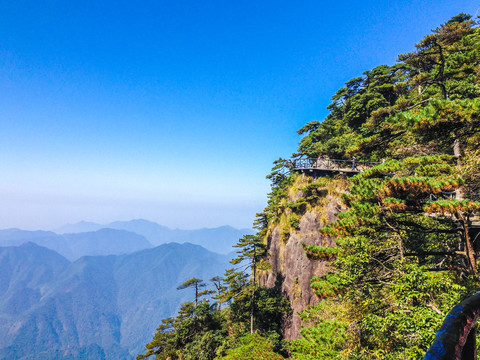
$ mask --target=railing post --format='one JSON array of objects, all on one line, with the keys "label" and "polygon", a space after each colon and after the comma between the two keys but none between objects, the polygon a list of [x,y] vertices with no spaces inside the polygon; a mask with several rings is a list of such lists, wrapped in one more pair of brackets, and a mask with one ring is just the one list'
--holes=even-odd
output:
[{"label": "railing post", "polygon": [[476,343],[477,327],[475,326],[476,327],[472,328],[468,335],[467,339],[462,351],[461,359],[464,360],[475,360],[477,359],[476,348]]},{"label": "railing post", "polygon": [[425,355],[424,360],[472,360],[476,359],[476,323],[480,315],[480,291],[466,299],[452,309],[445,318],[443,324],[437,333],[433,343]]}]

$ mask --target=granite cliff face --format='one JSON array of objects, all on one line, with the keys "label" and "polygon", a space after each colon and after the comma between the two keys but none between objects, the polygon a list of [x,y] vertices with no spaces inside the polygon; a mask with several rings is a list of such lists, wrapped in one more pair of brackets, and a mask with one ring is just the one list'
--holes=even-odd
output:
[{"label": "granite cliff face", "polygon": [[317,304],[317,298],[310,286],[310,278],[323,275],[328,271],[329,262],[325,261],[311,260],[306,257],[302,244],[313,244],[319,246],[334,246],[334,239],[323,236],[318,232],[319,228],[336,220],[335,214],[344,210],[340,197],[345,188],[345,179],[323,179],[319,182],[311,178],[299,176],[288,192],[287,204],[304,199],[306,195],[302,188],[318,184],[316,191],[320,196],[308,205],[305,212],[299,216],[299,225],[294,229],[288,225],[288,219],[294,212],[288,207],[284,207],[277,223],[270,224],[267,236],[268,251],[270,255],[268,260],[271,266],[269,270],[263,272],[259,277],[260,284],[268,287],[281,286],[281,290],[291,303],[293,313],[285,324],[284,333],[285,338],[289,340],[298,338],[302,323],[299,315],[307,306]]}]

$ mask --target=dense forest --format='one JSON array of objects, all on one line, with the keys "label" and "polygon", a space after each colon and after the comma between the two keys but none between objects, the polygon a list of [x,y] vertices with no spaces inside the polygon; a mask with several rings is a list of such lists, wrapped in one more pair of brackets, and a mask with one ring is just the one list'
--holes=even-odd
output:
[{"label": "dense forest", "polygon": [[[179,291],[188,288],[196,289],[192,301],[183,305],[176,318],[165,319],[139,359],[282,359],[420,359],[425,354],[445,316],[454,305],[479,289],[478,248],[471,228],[472,220],[480,210],[480,32],[475,18],[460,13],[420,40],[413,52],[399,55],[394,66],[381,65],[346,83],[332,98],[328,116],[322,121],[309,122],[297,132],[303,136],[294,157],[349,159],[355,156],[360,161],[379,161],[378,165],[353,177],[305,178],[291,170],[291,160],[278,159],[270,176],[272,188],[266,209],[255,220],[256,235],[244,236],[237,245],[238,255],[225,275],[210,280],[210,287],[201,279],[193,278],[179,285]],[[328,193],[333,191],[337,193],[344,207],[333,222],[325,222],[318,230],[318,237],[334,239],[333,247],[320,241],[316,244],[304,244],[305,256],[312,261],[324,262],[329,270],[311,279],[311,286],[318,300],[301,314],[304,326],[297,340],[287,341],[281,337],[292,311],[291,306],[279,283],[272,287],[261,286],[257,279],[271,267],[269,248],[272,225],[281,225],[284,240],[299,228],[302,217],[307,212],[320,212]],[[292,201],[292,192],[300,195]]]}]

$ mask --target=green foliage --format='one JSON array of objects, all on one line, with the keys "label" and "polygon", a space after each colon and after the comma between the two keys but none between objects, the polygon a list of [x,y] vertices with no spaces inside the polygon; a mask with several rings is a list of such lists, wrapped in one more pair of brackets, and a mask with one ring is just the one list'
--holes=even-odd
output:
[{"label": "green foliage", "polygon": [[328,273],[321,277],[313,277],[311,280],[311,287],[319,298],[324,298],[333,297],[337,295],[341,294],[345,286],[341,275],[336,273]]},{"label": "green foliage", "polygon": [[222,360],[236,360],[240,359],[245,360],[280,360],[284,358],[273,351],[273,344],[265,338],[257,334],[248,334],[238,340],[235,347],[227,351],[227,355],[219,359]]},{"label": "green foliage", "polygon": [[[459,252],[465,240],[466,228],[459,232],[464,225],[459,214],[478,211],[480,204],[467,200],[461,201],[451,198],[433,201],[428,196],[434,194],[439,197],[446,192],[453,192],[463,184],[462,179],[458,178],[448,156],[433,156],[409,158],[399,161],[390,161],[362,173],[352,179],[351,193],[346,197],[350,210],[338,215],[338,221],[320,230],[325,234],[337,237],[337,247],[335,251],[334,272],[320,278],[312,278],[312,287],[320,298],[340,297],[344,303],[349,303],[356,320],[350,330],[358,335],[358,345],[349,351],[369,357],[379,353],[385,358],[406,358],[417,359],[425,352],[442,320],[451,307],[467,293],[469,281],[475,274],[476,260],[473,264],[466,253]],[[321,259],[331,255],[321,247],[306,246],[306,252]]]},{"label": "green foliage", "polygon": [[296,214],[290,214],[288,218],[289,225],[293,228],[293,229],[298,230],[300,225],[301,216],[300,216]]},{"label": "green foliage", "polygon": [[325,247],[317,246],[312,244],[308,244],[302,243],[302,246],[305,251],[306,255],[309,259],[318,260],[331,260],[335,259],[338,253],[339,249],[335,247]]},{"label": "green foliage", "polygon": [[382,118],[389,114],[379,111],[385,108],[394,106],[403,90],[395,85],[404,79],[404,75],[399,66],[390,67],[383,64],[370,71],[366,71],[363,77],[356,78],[347,82],[345,87],[339,90],[332,98],[333,102],[328,108],[331,112],[322,123],[310,123],[299,130],[298,134],[307,134],[300,142],[299,151],[312,157],[316,157],[321,154],[334,158],[344,158],[361,138],[363,131],[361,127],[374,118]]},{"label": "green foliage", "polygon": [[194,302],[196,306],[201,297],[214,294],[214,291],[210,290],[204,290],[200,291],[201,288],[205,288],[207,286],[206,285],[203,280],[196,278],[191,278],[179,286],[178,285],[177,290],[181,290],[190,288],[194,288],[195,290],[195,295]]},{"label": "green foliage", "polygon": [[294,178],[293,174],[286,175],[282,172],[286,166],[285,160],[281,165],[279,164],[275,165],[273,172],[266,177],[272,180],[272,190],[268,195],[267,206],[262,213],[258,214],[257,215],[256,225],[260,225],[258,236],[266,235],[261,231],[266,229],[269,224],[278,221],[282,209],[280,204],[287,199],[287,195],[286,188],[293,182]]},{"label": "green foliage", "polygon": [[[238,265],[238,267],[227,270],[225,281],[227,285],[227,289],[224,293],[222,301],[229,301],[236,297],[238,303],[241,298],[250,296],[254,297],[256,289],[256,271],[258,264],[267,254],[265,245],[259,235],[244,235],[234,247],[238,248],[237,253],[237,257],[229,261],[234,265]],[[250,316],[253,311],[253,301],[251,304]],[[248,271],[251,272],[250,280],[246,273]]]},{"label": "green foliage", "polygon": [[210,279],[216,290],[216,295],[211,297],[214,299],[220,301],[218,302],[219,310],[221,309],[221,304],[220,300],[224,297],[225,292],[227,288],[223,283],[223,278],[222,278],[218,276],[215,276]]},{"label": "green foliage", "polygon": [[223,326],[224,321],[215,306],[211,306],[208,302],[203,302],[194,307],[192,302],[184,304],[175,319],[165,319],[157,330],[152,341],[146,345],[147,353],[137,356],[137,359],[145,359],[151,356],[155,356],[155,359],[213,360],[216,355],[216,349],[224,342],[227,334]]},{"label": "green foliage", "polygon": [[261,332],[266,333],[273,331],[280,332],[283,321],[285,316],[291,314],[291,308],[288,300],[278,289],[274,288],[259,287],[256,292],[255,317],[256,324],[255,329]]},{"label": "green foliage", "polygon": [[320,178],[320,180],[318,180],[302,188],[301,190],[303,194],[303,199],[310,204],[314,204],[321,198],[325,196],[328,192],[328,191],[325,187],[325,182],[323,178]]},{"label": "green foliage", "polygon": [[353,340],[352,335],[348,330],[349,321],[345,316],[347,309],[344,309],[341,304],[328,301],[322,301],[317,305],[309,308],[300,314],[301,320],[309,326],[301,329],[301,338],[290,342],[288,345],[292,358],[304,360],[323,359],[343,359],[348,357],[348,349],[351,345]]},{"label": "green foliage", "polygon": [[[450,116],[463,113],[467,115],[469,110],[478,112],[478,99],[480,95],[479,73],[480,61],[480,31],[470,16],[464,14],[451,19],[416,44],[416,51],[400,55],[398,64],[390,67],[383,65],[366,72],[360,77],[350,80],[332,98],[333,102],[328,108],[330,112],[323,122],[310,122],[297,132],[305,136],[300,140],[299,153],[314,157],[326,155],[332,158],[346,158],[353,152],[363,152],[364,156],[376,160],[402,152],[409,152],[414,145],[416,152],[422,151],[427,154],[437,151],[435,141],[426,144],[427,138],[445,141],[452,136],[450,131],[452,127],[462,128],[469,122],[458,119],[452,122]],[[430,126],[428,131],[423,127],[410,128],[402,118],[412,116],[421,119],[432,119],[438,126],[434,127]],[[471,121],[471,129],[478,129],[477,114]],[[422,146],[418,147],[418,136],[425,136]],[[444,138],[438,136],[438,132],[450,132]],[[435,100],[444,100],[446,105],[439,105]],[[430,103],[433,108],[429,111],[423,108]],[[465,112],[453,107],[463,107]],[[436,121],[436,116],[444,121]],[[456,103],[460,99],[462,104]]]},{"label": "green foliage", "polygon": [[[462,167],[459,171],[459,175],[465,180],[464,190],[468,198],[469,197],[474,198],[478,201],[480,200],[480,196],[477,194],[480,194],[480,148],[475,149],[466,149],[466,150],[462,159]],[[476,139],[472,140],[477,144],[480,142]]]},{"label": "green foliage", "polygon": [[246,235],[242,237],[234,247],[239,249],[237,252],[237,257],[230,262],[235,265],[240,263],[244,261],[248,261],[248,264],[258,263],[266,254],[266,248],[259,237],[255,235]]},{"label": "green foliage", "polygon": [[402,129],[408,128],[418,143],[433,146],[439,151],[452,154],[454,141],[456,140],[460,141],[464,147],[469,145],[468,140],[476,135],[480,134],[480,98],[474,99],[466,99],[446,100],[434,99],[430,100],[426,106],[406,112],[400,113],[390,119],[387,124],[393,128]]},{"label": "green foliage", "polygon": [[305,199],[301,198],[299,199],[295,200],[297,201],[287,203],[287,207],[292,210],[295,214],[302,215],[304,214],[307,208],[307,203]]},{"label": "green foliage", "polygon": [[[469,38],[477,31],[473,28],[475,24],[471,19],[471,15],[459,14],[429,34],[416,45],[416,52],[400,55],[399,59],[405,64],[409,77],[409,85],[418,88],[418,98],[431,97],[436,91],[440,91],[441,96],[444,100],[449,97],[456,98],[476,97],[480,95],[478,86],[474,85],[476,80],[475,69],[479,62],[479,55],[475,52],[479,45],[470,43]],[[471,81],[473,86],[461,86]]]},{"label": "green foliage", "polygon": [[286,225],[282,228],[280,235],[280,238],[283,244],[286,244],[288,241],[290,237],[290,226]]},{"label": "green foliage", "polygon": [[[343,198],[349,210],[339,214],[336,222],[320,230],[322,234],[336,239],[336,248],[303,244],[306,254],[311,259],[332,262],[332,272],[312,279],[311,285],[323,305],[329,303],[328,313],[322,308],[313,309],[310,314],[317,312],[323,315],[302,332],[303,338],[291,343],[292,356],[301,359],[327,358],[396,359],[418,359],[424,354],[443,318],[450,308],[478,284],[477,255],[469,237],[469,219],[480,212],[480,204],[467,197],[479,193],[480,91],[480,30],[468,14],[459,14],[433,31],[418,43],[414,52],[400,55],[398,64],[392,67],[380,66],[349,81],[333,96],[329,114],[323,122],[310,122],[297,132],[303,135],[298,152],[312,157],[323,156],[344,158],[357,151],[363,158],[374,160],[387,159],[383,163],[351,179],[349,192]],[[349,318],[335,312],[339,308],[349,308]],[[306,191],[298,203],[309,202],[310,192]],[[466,197],[455,200],[455,194]]]},{"label": "green foliage", "polygon": [[[192,302],[183,304],[176,318],[163,319],[152,341],[146,345],[146,353],[138,356],[137,359],[146,359],[153,356],[157,359],[213,360],[226,353],[233,357],[237,352],[236,347],[251,346],[253,341],[260,347],[257,356],[269,356],[273,359],[282,358],[278,353],[284,353],[284,343],[280,335],[280,331],[284,318],[291,312],[289,301],[276,289],[270,289],[258,286],[255,290],[255,296],[251,297],[249,292],[240,292],[232,300],[230,306],[221,311],[216,304],[211,304],[207,301],[202,301],[196,305]],[[253,305],[256,333],[249,337],[242,338],[247,334],[252,306],[252,300],[256,301]],[[255,359],[263,359],[263,357],[255,357]],[[246,348],[237,350],[242,352]]]}]

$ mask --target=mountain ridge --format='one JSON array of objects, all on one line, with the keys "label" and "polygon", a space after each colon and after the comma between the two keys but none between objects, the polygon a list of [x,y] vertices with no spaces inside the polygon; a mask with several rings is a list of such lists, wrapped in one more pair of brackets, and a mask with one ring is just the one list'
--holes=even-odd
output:
[{"label": "mountain ridge", "polygon": [[17,246],[28,242],[32,242],[55,251],[71,261],[75,260],[86,255],[101,255],[131,253],[141,249],[150,248],[154,246],[141,235],[123,230],[111,229],[102,229],[92,232],[88,232],[76,234],[64,234],[60,235],[50,231],[30,231],[13,228],[10,229],[0,230],[0,246]]},{"label": "mountain ridge", "polygon": [[[3,320],[0,326],[0,359],[53,359],[57,358],[80,359],[90,358],[111,360],[116,359],[131,359],[142,350],[144,345],[151,337],[162,318],[172,316],[183,302],[190,301],[193,296],[190,291],[177,291],[177,286],[189,278],[197,276],[207,279],[223,273],[228,263],[227,257],[207,250],[198,245],[170,243],[128,254],[101,256],[84,256],[71,262],[54,251],[30,242],[19,246],[0,247],[0,296],[0,316]],[[17,304],[17,308],[11,306],[13,301]]]},{"label": "mountain ridge", "polygon": [[132,232],[143,236],[154,246],[172,242],[197,244],[209,250],[223,254],[227,254],[231,252],[238,239],[245,235],[254,233],[253,229],[238,229],[229,225],[225,225],[214,228],[203,228],[190,230],[176,229],[171,229],[163,225],[143,219],[135,219],[127,221],[116,221],[104,225],[83,221],[73,224],[68,224],[54,230],[56,233],[61,234],[80,232],[84,232],[84,230],[95,228],[97,230],[108,228]]}]

